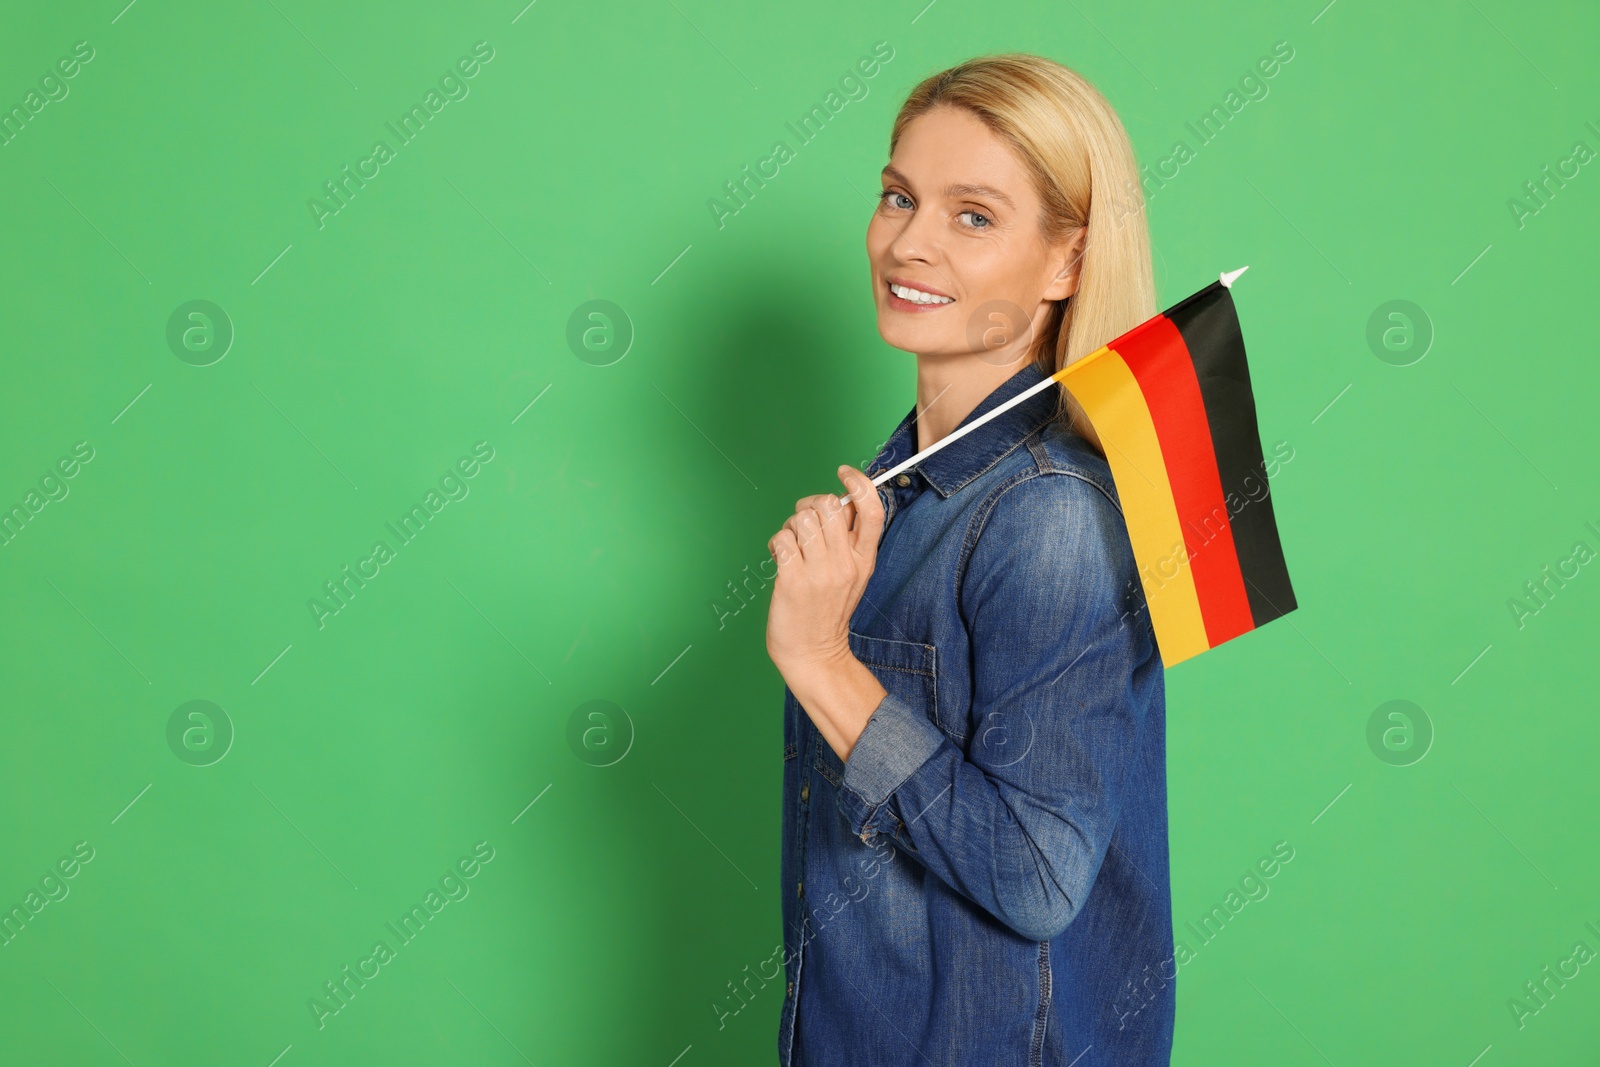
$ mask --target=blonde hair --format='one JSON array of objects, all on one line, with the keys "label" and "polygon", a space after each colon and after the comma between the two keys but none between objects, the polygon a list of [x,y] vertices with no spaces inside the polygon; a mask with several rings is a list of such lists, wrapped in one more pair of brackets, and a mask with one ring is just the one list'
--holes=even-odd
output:
[{"label": "blonde hair", "polygon": [[[1043,207],[1040,230],[1047,243],[1061,242],[1079,227],[1087,227],[1075,294],[1056,302],[1029,354],[1045,374],[1052,374],[1156,314],[1156,298],[1146,218],[1136,159],[1125,129],[1107,99],[1080,74],[1052,60],[1023,52],[977,57],[925,79],[912,90],[897,115],[890,136],[890,155],[911,120],[940,105],[968,110],[1011,147],[1030,172]],[[1061,388],[1055,417],[1100,449],[1099,441],[1078,403]]]}]

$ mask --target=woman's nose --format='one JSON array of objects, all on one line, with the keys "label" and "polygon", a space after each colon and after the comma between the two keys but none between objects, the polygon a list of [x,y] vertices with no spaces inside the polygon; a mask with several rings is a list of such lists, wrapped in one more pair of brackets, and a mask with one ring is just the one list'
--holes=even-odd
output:
[{"label": "woman's nose", "polygon": [[938,250],[933,230],[933,217],[926,212],[918,211],[909,218],[895,221],[896,233],[890,244],[890,252],[898,259],[905,262],[916,261],[931,263],[938,259]]}]

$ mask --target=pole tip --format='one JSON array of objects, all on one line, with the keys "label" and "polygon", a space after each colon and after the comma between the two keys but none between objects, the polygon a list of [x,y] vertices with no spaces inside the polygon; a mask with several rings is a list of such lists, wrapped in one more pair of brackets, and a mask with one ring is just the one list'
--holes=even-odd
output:
[{"label": "pole tip", "polygon": [[1230,272],[1224,272],[1220,275],[1219,280],[1224,287],[1230,288],[1234,281],[1242,274],[1250,268],[1246,266]]}]

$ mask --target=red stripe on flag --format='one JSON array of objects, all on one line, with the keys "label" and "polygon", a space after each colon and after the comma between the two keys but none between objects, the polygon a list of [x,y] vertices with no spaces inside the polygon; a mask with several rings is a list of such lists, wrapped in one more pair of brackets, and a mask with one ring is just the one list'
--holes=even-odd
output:
[{"label": "red stripe on flag", "polygon": [[1193,361],[1178,328],[1164,315],[1158,315],[1112,346],[1132,370],[1150,412],[1164,458],[1209,643],[1213,647],[1255,627],[1233,536],[1210,430]]}]

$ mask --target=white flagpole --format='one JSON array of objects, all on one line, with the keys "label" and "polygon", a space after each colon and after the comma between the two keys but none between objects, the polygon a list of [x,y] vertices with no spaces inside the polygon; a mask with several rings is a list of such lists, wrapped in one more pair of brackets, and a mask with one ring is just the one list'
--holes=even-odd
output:
[{"label": "white flagpole", "polygon": [[[966,425],[959,428],[940,440],[872,479],[872,485],[876,488],[928,456],[957,440],[1030,397],[1060,380],[1052,375]],[[1225,287],[1231,288],[1232,283],[1248,269],[1248,266],[1219,275],[1219,282]],[[838,497],[841,505],[851,503],[853,498],[848,494]]]},{"label": "white flagpole", "polygon": [[[937,442],[884,472],[871,481],[875,487],[894,477],[921,460],[939,450],[1058,381],[1052,376],[1045,379],[966,425],[959,428]],[[849,503],[852,498],[848,495],[840,497],[841,504]]]}]

